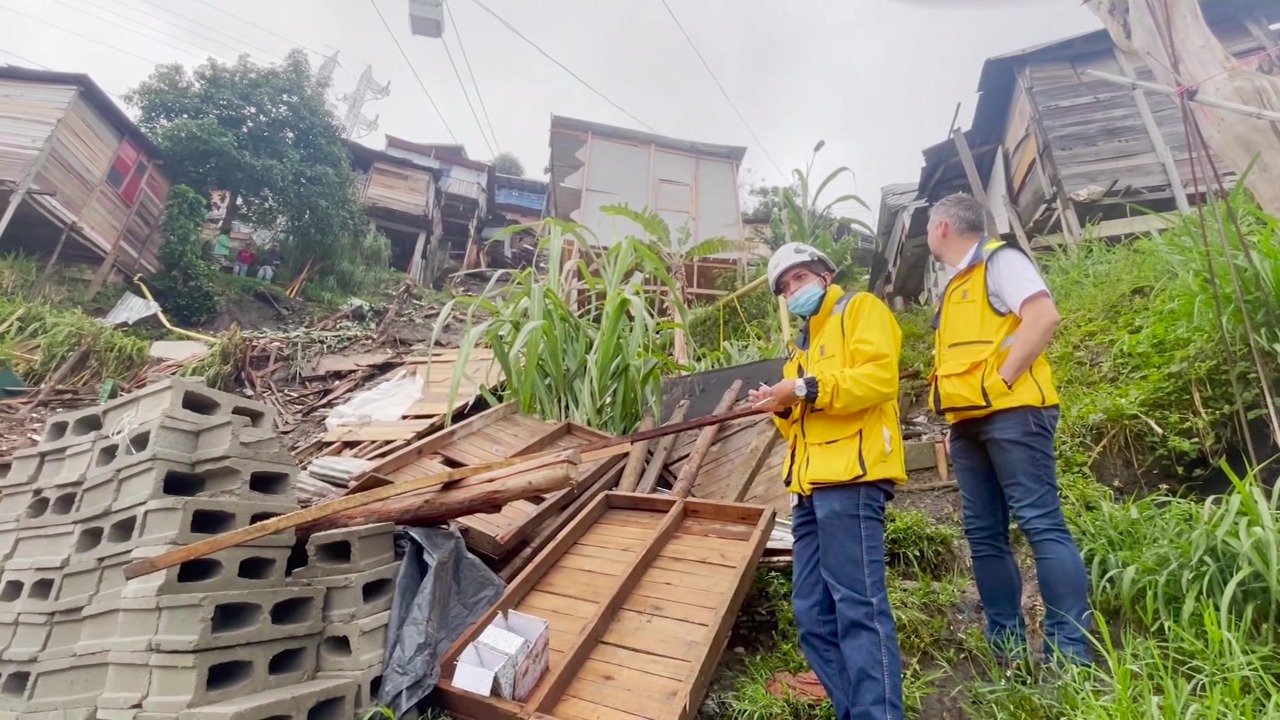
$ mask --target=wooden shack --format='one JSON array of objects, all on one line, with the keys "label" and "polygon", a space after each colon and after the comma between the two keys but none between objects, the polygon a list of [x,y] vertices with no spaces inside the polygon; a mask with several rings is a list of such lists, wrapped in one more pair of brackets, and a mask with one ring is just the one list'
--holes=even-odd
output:
[{"label": "wooden shack", "polygon": [[97,84],[87,75],[0,65],[0,223],[0,250],[22,252],[46,258],[50,267],[56,260],[99,265],[94,284],[100,286],[114,266],[127,273],[151,273],[159,268],[160,224],[170,185],[159,150]]},{"label": "wooden shack", "polygon": [[[901,186],[886,187],[885,200],[892,210],[881,222],[878,262],[873,263],[871,288],[889,298],[931,301],[944,269],[929,260],[925,242],[927,215],[921,208],[947,195],[961,191],[985,198],[995,233],[1033,248],[1076,242],[1085,237],[1116,238],[1153,230],[1168,222],[1159,214],[1186,211],[1204,197],[1206,177],[1194,178],[1181,111],[1171,96],[1139,90],[1085,74],[1089,71],[1153,82],[1153,74],[1139,57],[1120,51],[1106,31],[1101,30],[987,59],[980,76],[977,104],[971,128],[926,149],[916,197],[901,198]],[[1280,20],[1275,2],[1243,0],[1231,3],[1202,3],[1206,20],[1225,47],[1239,60],[1259,56],[1278,44],[1270,25]],[[1234,174],[1226,173],[1227,184],[1234,184]]]},{"label": "wooden shack", "polygon": [[359,192],[372,227],[390,240],[392,253],[391,264],[419,282],[425,282],[429,273],[427,260],[443,229],[437,221],[437,170],[408,158],[396,156],[349,141],[348,145],[359,180]]}]

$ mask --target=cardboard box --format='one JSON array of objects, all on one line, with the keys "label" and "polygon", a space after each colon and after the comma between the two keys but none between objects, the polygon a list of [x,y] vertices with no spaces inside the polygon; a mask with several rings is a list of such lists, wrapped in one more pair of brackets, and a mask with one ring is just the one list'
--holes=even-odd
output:
[{"label": "cardboard box", "polygon": [[529,696],[547,670],[549,661],[549,624],[544,620],[509,609],[505,614],[500,614],[485,628],[477,639],[466,647],[459,656],[452,683],[455,687],[484,696],[490,696],[496,687],[498,696],[521,703]]}]

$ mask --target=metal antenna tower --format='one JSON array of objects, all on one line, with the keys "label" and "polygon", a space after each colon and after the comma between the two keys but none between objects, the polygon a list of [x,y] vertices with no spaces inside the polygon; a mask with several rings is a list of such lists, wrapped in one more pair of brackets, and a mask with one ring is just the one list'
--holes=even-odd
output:
[{"label": "metal antenna tower", "polygon": [[370,101],[384,99],[390,94],[390,82],[380,85],[373,79],[372,67],[367,65],[359,77],[356,85],[352,92],[337,95],[338,101],[346,105],[346,110],[342,117],[342,124],[344,136],[349,139],[366,136],[378,128],[378,116],[370,118],[362,113],[363,107]]}]

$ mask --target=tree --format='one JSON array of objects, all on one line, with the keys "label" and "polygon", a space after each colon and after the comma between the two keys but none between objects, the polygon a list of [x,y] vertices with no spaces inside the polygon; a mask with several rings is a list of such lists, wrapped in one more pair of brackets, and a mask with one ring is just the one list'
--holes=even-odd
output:
[{"label": "tree", "polygon": [[491,161],[494,171],[500,174],[519,177],[523,177],[525,171],[522,162],[512,153],[508,151],[504,151],[495,156]]},{"label": "tree", "polygon": [[201,236],[206,210],[205,200],[192,189],[184,185],[177,185],[171,188],[166,202],[163,229],[166,241],[159,250],[162,271],[152,278],[151,284],[165,312],[180,324],[190,326],[200,325],[217,315],[219,304],[213,281],[217,270],[203,256],[203,241]]},{"label": "tree", "polygon": [[125,97],[139,112],[138,124],[148,131],[167,156],[172,179],[202,191],[225,190],[228,198],[222,229],[226,232],[240,216],[254,226],[282,230],[292,263],[299,264],[309,257],[332,265],[343,257],[343,248],[364,224],[348,150],[335,117],[325,105],[325,87],[314,78],[304,52],[295,48],[280,64],[256,65],[245,55],[232,65],[211,60],[189,72],[178,64],[162,65]]},{"label": "tree", "polygon": [[[1191,97],[1212,99],[1275,112],[1280,110],[1280,81],[1236,61],[1210,30],[1197,0],[1169,0],[1153,3],[1142,0],[1088,0],[1088,6],[1102,21],[1119,49],[1144,59],[1159,83],[1171,88],[1192,87]],[[1204,119],[1198,123],[1208,145],[1236,174],[1242,174],[1256,161],[1244,182],[1266,212],[1280,216],[1280,136],[1272,122],[1197,102],[1196,113]],[[1256,19],[1264,32],[1266,23]]]}]

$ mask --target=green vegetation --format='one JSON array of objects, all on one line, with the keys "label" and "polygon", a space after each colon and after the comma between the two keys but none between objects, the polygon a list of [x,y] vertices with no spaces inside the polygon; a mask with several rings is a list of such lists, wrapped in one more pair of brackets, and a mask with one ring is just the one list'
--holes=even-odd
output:
[{"label": "green vegetation", "polygon": [[218,270],[204,258],[201,231],[206,213],[205,200],[184,184],[171,188],[166,205],[163,229],[165,240],[158,253],[163,270],[149,281],[157,300],[171,320],[181,326],[197,326],[213,318],[218,313],[219,305],[214,283]]},{"label": "green vegetation", "polygon": [[[480,297],[459,297],[446,305],[436,322],[436,336],[460,308],[465,310],[467,329],[460,356],[465,359],[478,346],[491,348],[507,380],[503,398],[518,402],[522,411],[550,419],[570,420],[619,435],[633,430],[646,410],[656,410],[662,378],[679,368],[670,357],[678,324],[670,321],[660,307],[675,297],[676,287],[662,259],[642,239],[626,238],[599,253],[589,250],[585,258],[566,264],[567,246],[588,247],[581,227],[548,219],[538,251],[551,271],[543,278],[533,269],[497,272]],[[450,395],[456,398],[465,362],[459,362]],[[669,292],[665,298],[646,288],[646,282],[660,282]]]}]

